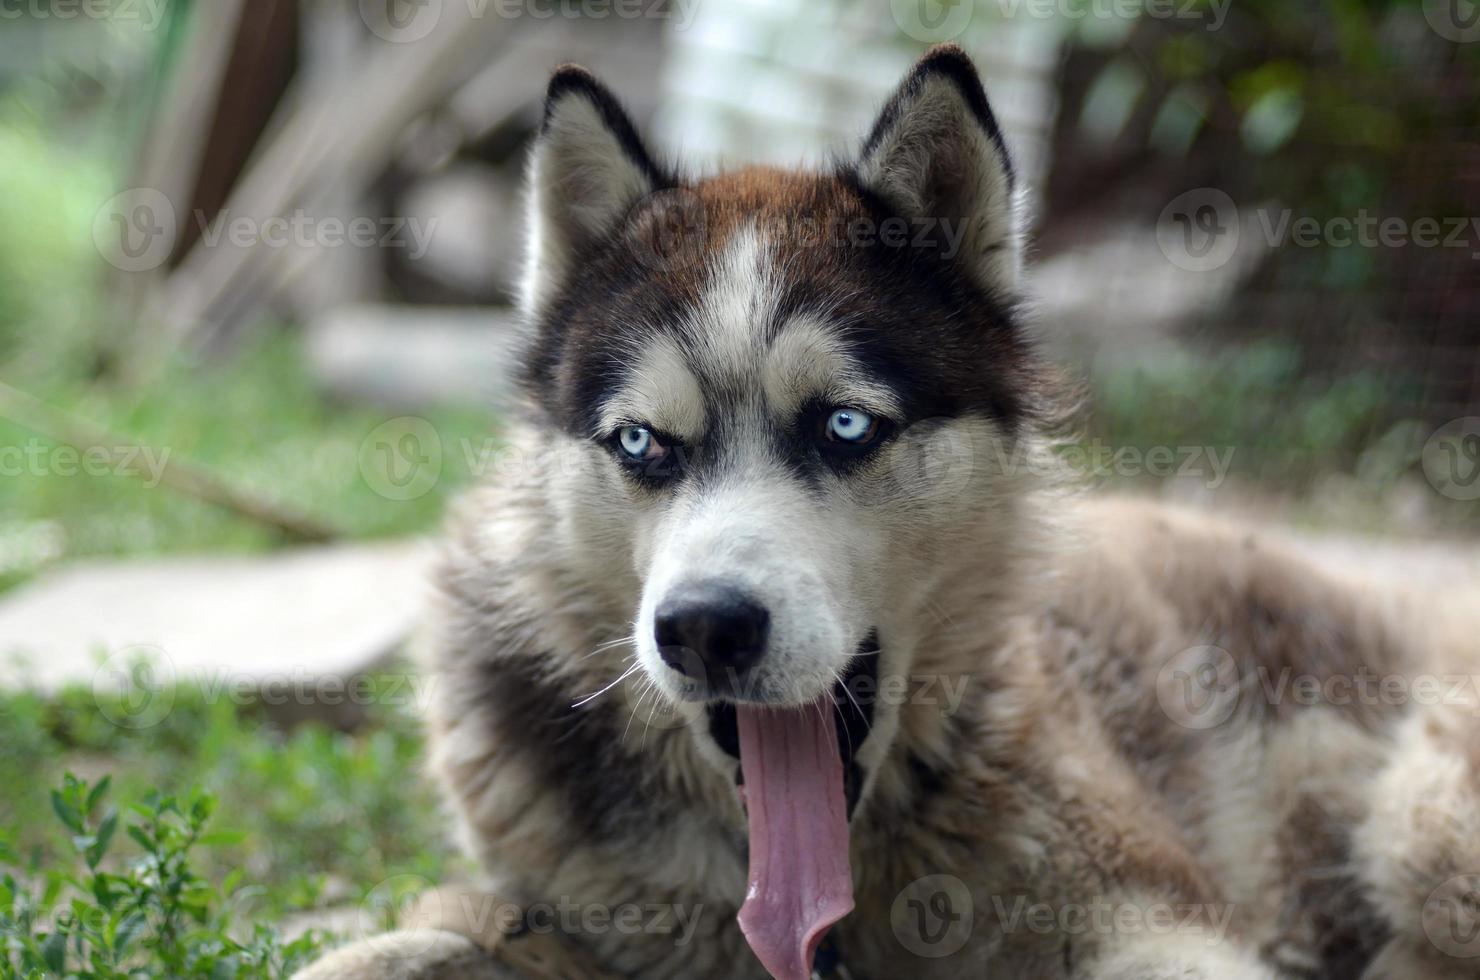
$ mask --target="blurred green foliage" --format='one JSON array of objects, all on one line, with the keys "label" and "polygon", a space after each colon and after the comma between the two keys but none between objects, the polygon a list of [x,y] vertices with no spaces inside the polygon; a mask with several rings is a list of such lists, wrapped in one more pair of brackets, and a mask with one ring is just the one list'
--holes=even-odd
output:
[{"label": "blurred green foliage", "polygon": [[217,882],[239,868],[255,888],[246,921],[268,921],[327,900],[357,900],[376,883],[402,874],[439,881],[454,860],[443,833],[434,791],[425,778],[420,735],[403,674],[379,677],[366,700],[370,718],[352,734],[310,723],[286,731],[274,725],[261,704],[201,685],[183,684],[153,695],[169,699],[170,709],[154,726],[132,729],[112,720],[129,716],[128,705],[107,703],[121,696],[75,687],[52,697],[33,692],[0,692],[0,784],[11,788],[0,797],[0,827],[11,828],[10,847],[41,867],[56,867],[70,859],[71,845],[52,831],[49,789],[71,772],[112,779],[115,795],[127,801],[144,801],[152,793],[179,796],[197,787],[219,799],[211,849],[192,860],[202,877]]}]

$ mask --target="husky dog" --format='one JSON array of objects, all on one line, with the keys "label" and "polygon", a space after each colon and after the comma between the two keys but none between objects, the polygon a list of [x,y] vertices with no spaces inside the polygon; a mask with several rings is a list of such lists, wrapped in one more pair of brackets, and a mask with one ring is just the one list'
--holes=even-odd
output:
[{"label": "husky dog", "polygon": [[888,102],[855,157],[817,173],[751,168],[691,182],[654,160],[613,95],[581,68],[554,74],[531,167],[529,264],[522,295],[532,334],[522,372],[529,411],[512,427],[510,464],[455,514],[428,646],[436,700],[429,729],[435,767],[486,892],[445,892],[413,926],[339,951],[307,971],[309,977],[960,978],[1432,978],[1480,975],[1480,748],[1472,607],[1336,579],[1251,533],[1145,503],[1086,500],[1052,476],[1057,389],[1024,332],[1019,180],[973,65],[958,47],[928,52]]}]

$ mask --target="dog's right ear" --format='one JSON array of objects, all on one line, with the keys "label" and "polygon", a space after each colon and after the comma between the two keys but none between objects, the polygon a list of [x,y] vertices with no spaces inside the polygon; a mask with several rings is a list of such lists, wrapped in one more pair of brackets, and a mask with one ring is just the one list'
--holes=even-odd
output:
[{"label": "dog's right ear", "polygon": [[557,69],[548,86],[542,125],[533,153],[529,179],[527,256],[521,299],[525,312],[533,316],[543,311],[556,291],[566,285],[583,253],[617,229],[632,206],[647,195],[672,183],[654,164],[624,109],[612,93],[586,69],[570,64]]}]

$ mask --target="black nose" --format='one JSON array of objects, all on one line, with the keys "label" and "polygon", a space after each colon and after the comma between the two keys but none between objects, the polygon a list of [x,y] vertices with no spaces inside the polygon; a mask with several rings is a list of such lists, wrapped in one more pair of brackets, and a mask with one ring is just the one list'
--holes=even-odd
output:
[{"label": "black nose", "polygon": [[764,653],[769,632],[770,618],[767,610],[737,588],[718,583],[702,583],[683,587],[674,591],[659,604],[655,617],[655,639],[663,660],[671,667],[690,678],[714,682],[734,678],[760,660]]}]

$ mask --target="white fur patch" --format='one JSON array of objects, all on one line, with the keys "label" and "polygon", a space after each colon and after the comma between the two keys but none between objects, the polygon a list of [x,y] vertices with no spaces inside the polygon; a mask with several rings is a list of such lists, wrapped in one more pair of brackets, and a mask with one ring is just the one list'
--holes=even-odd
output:
[{"label": "white fur patch", "polygon": [[706,421],[705,403],[699,384],[676,342],[668,337],[656,334],[638,355],[622,388],[602,407],[602,431],[611,433],[624,423],[643,422],[693,444],[702,437]]},{"label": "white fur patch", "polygon": [[848,354],[846,344],[821,320],[806,316],[794,318],[783,326],[765,355],[762,370],[762,386],[773,410],[781,417],[792,417],[808,400],[815,399],[831,404],[858,408],[887,417],[898,417],[902,409],[891,389],[870,379],[856,360]]},{"label": "white fur patch", "polygon": [[780,288],[767,243],[756,228],[749,226],[739,230],[727,244],[715,263],[711,283],[694,315],[689,332],[694,341],[699,369],[710,378],[735,380],[750,378],[758,361],[759,344],[774,314]]}]

